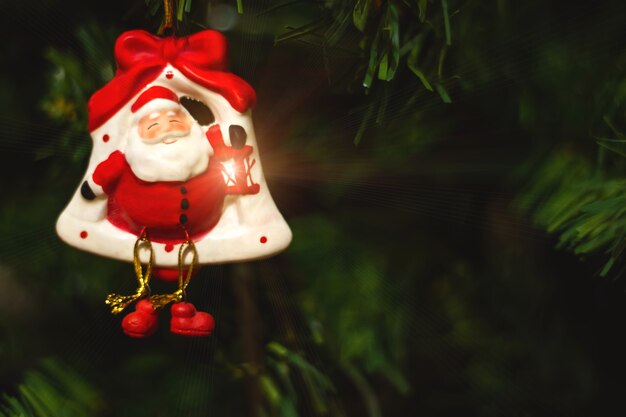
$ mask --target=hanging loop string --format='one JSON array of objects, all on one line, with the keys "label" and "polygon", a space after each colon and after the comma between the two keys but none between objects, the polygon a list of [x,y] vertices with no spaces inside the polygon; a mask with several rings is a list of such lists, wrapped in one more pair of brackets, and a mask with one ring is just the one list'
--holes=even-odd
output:
[{"label": "hanging loop string", "polygon": [[174,21],[174,10],[175,6],[174,4],[175,0],[163,0],[163,7],[164,15],[163,20],[158,30],[158,34],[162,35],[169,30],[172,34],[175,32]]},{"label": "hanging loop string", "polygon": [[[185,240],[181,245],[178,254],[178,288],[175,292],[170,294],[156,295],[149,297],[154,309],[158,310],[173,302],[180,302],[186,300],[186,289],[191,279],[194,268],[198,263],[198,253],[194,243],[189,236],[187,231],[185,229]],[[192,260],[186,272],[184,270],[185,265],[184,258],[187,250],[191,250],[192,254]]]},{"label": "hanging loop string", "polygon": [[[150,293],[149,282],[151,277],[152,269],[154,262],[154,253],[152,245],[147,235],[145,226],[141,231],[137,240],[134,246],[134,254],[133,259],[135,274],[138,282],[138,286],[135,293],[131,295],[109,294],[106,299],[105,303],[111,307],[113,315],[121,312],[130,304],[136,300],[142,298]],[[144,273],[139,253],[142,244],[146,245],[149,252],[149,260]]]}]

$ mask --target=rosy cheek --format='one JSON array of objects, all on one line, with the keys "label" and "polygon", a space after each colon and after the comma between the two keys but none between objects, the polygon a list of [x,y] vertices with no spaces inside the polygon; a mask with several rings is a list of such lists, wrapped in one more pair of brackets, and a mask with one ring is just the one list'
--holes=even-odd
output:
[{"label": "rosy cheek", "polygon": [[151,130],[146,129],[142,132],[141,137],[145,140],[153,140],[156,138],[159,129],[155,127],[154,126]]},{"label": "rosy cheek", "polygon": [[175,125],[177,130],[184,131],[189,131],[191,128],[191,126],[188,120],[184,119],[179,123],[176,123]]}]

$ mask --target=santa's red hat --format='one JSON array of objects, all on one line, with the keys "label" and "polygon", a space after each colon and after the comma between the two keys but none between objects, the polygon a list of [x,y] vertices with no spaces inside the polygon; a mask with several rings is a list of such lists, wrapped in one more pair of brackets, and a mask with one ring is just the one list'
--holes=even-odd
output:
[{"label": "santa's red hat", "polygon": [[174,91],[162,86],[152,86],[143,92],[134,102],[131,107],[131,111],[136,117],[138,119],[153,112],[171,109],[181,108],[179,98]]}]

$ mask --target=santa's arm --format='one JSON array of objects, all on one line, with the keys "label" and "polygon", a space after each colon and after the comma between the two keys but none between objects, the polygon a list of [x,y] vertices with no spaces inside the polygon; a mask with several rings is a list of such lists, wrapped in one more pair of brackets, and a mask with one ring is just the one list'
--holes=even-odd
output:
[{"label": "santa's arm", "polygon": [[82,197],[89,201],[105,194],[109,194],[116,184],[120,176],[124,169],[126,163],[124,154],[119,151],[115,151],[104,161],[97,166],[92,175],[89,175],[82,185],[80,190]]}]

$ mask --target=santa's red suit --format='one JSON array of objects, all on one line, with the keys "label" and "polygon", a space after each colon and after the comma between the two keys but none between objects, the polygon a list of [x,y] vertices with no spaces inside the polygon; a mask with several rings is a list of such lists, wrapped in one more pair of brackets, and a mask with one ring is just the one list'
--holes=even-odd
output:
[{"label": "santa's red suit", "polygon": [[220,163],[211,160],[205,172],[184,182],[147,182],[140,179],[133,173],[123,153],[116,150],[107,159],[98,165],[93,175],[93,182],[101,186],[108,197],[107,219],[114,225],[124,230],[138,234],[144,226],[152,240],[159,242],[179,242],[185,238],[183,226],[193,240],[209,232],[219,220],[225,195],[225,184],[222,176]]},{"label": "santa's red suit", "polygon": [[207,137],[215,153],[209,160],[208,168],[202,173],[185,181],[164,181],[150,182],[142,180],[135,175],[122,152],[117,150],[95,168],[92,178],[93,183],[101,187],[108,198],[107,219],[117,227],[138,235],[144,227],[153,241],[164,243],[178,243],[185,239],[185,230],[194,241],[209,232],[218,222],[222,212],[224,199],[227,194],[256,194],[259,189],[258,184],[240,187],[227,187],[222,174],[222,161],[229,159],[237,160],[234,172],[243,171],[242,160],[251,154],[253,148],[247,145],[237,149],[225,145],[219,126],[215,125],[207,131]]}]

